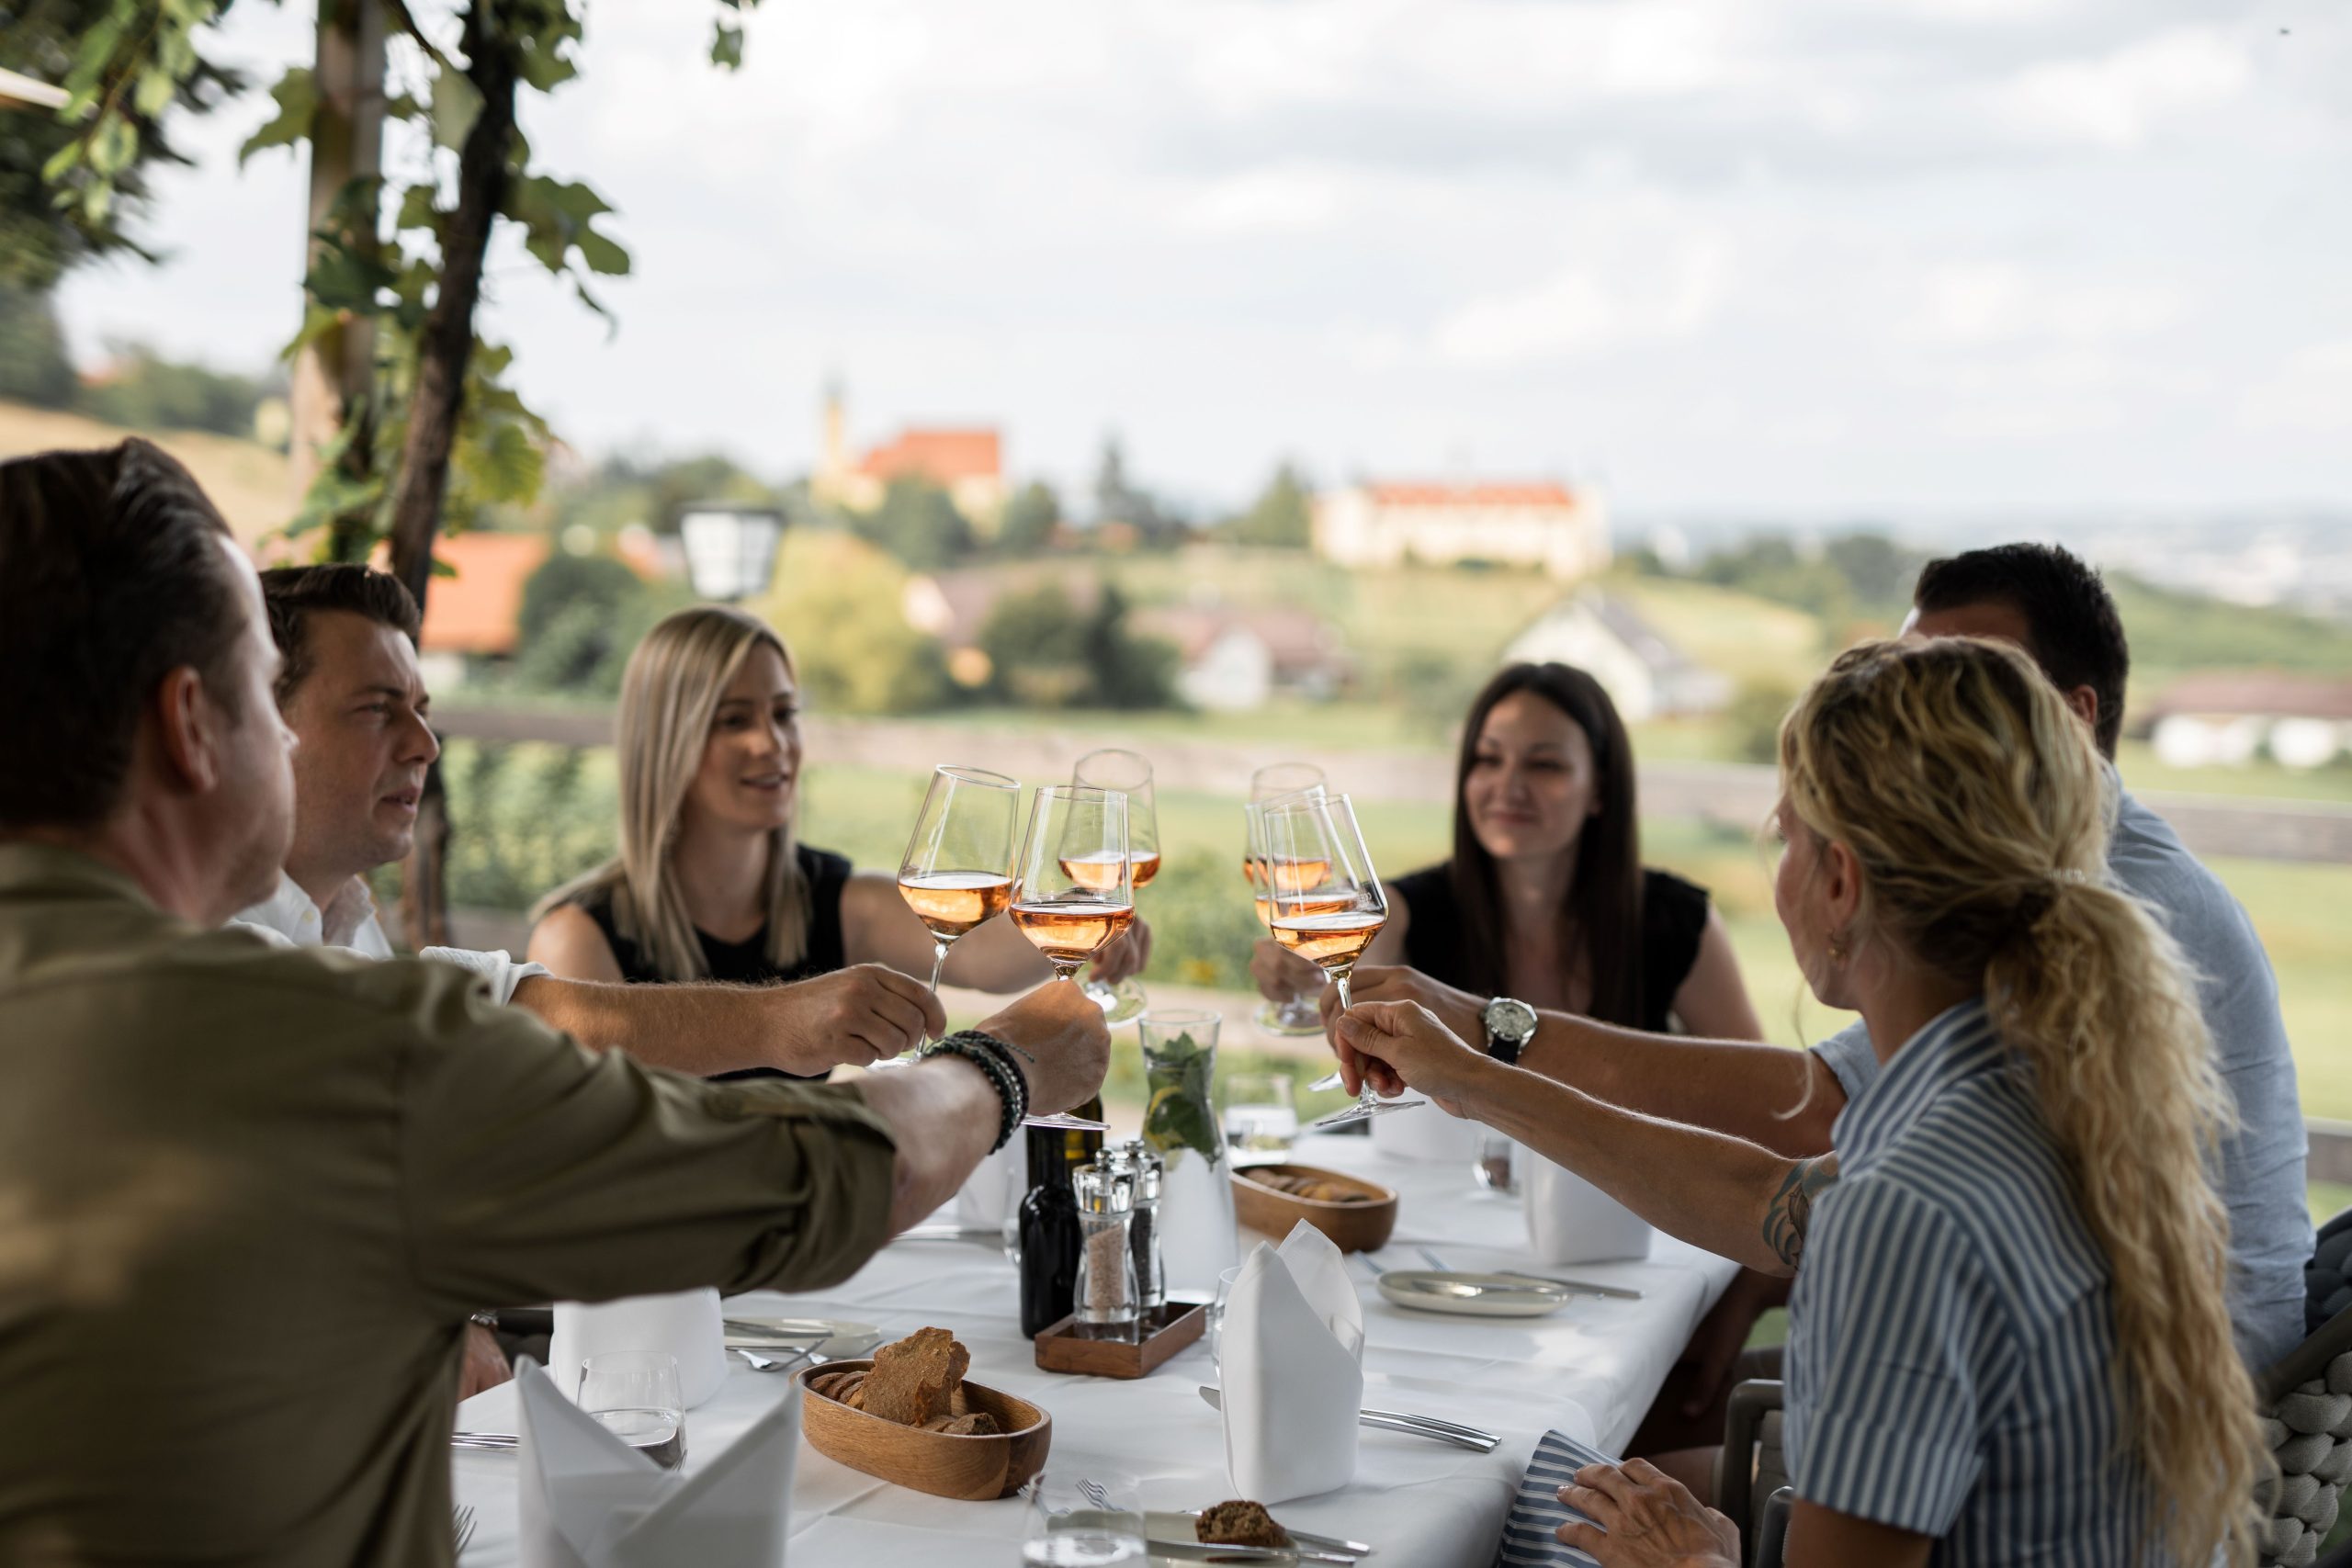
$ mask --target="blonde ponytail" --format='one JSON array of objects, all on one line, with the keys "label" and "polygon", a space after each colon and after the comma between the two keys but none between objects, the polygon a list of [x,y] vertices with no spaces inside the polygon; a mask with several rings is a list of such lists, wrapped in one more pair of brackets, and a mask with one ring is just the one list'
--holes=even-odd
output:
[{"label": "blonde ponytail", "polygon": [[2149,1541],[2177,1564],[2252,1559],[2257,1482],[2267,1467],[2252,1389],[2229,1320],[2226,1213],[2205,1175],[2217,1140],[2234,1120],[2181,953],[2142,904],[2108,884],[2104,863],[2111,802],[2107,776],[2085,730],[2028,659],[2005,644],[1946,639],[1865,646],[1840,657],[1789,718],[1781,743],[1789,805],[1814,832],[1848,846],[1863,868],[1864,904],[1858,926],[1962,984],[1981,985],[1997,1034],[2029,1068],[2042,1118],[2067,1168],[2083,1216],[2109,1269],[2119,1361],[2112,1373],[2118,1407],[2159,1503]]}]

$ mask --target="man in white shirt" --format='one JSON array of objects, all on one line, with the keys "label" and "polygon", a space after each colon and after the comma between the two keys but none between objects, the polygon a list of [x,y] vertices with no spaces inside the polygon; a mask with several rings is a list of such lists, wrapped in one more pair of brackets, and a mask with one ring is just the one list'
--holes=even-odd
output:
[{"label": "man in white shirt", "polygon": [[[299,741],[294,752],[296,824],[276,894],[237,915],[235,924],[293,945],[345,947],[376,959],[393,955],[363,877],[409,853],[426,769],[438,752],[413,643],[421,620],[413,599],[395,577],[359,565],[326,565],[263,573],[271,626],[284,662],[275,691],[281,716]],[[843,1061],[862,1065],[900,1053],[945,1029],[938,1000],[921,981],[870,964],[791,985],[757,988],[712,985],[624,986],[561,979],[504,953],[431,946],[421,956],[458,964],[482,976],[497,1001],[523,1006],[594,1050],[622,1048],[643,1062],[705,1076],[760,1066],[815,1076]]]}]

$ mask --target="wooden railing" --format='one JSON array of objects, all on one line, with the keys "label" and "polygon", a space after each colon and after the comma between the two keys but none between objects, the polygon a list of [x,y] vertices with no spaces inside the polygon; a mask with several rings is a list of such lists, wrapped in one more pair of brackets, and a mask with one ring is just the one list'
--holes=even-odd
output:
[{"label": "wooden railing", "polygon": [[[1024,728],[1015,731],[916,719],[873,720],[809,716],[803,725],[810,755],[830,763],[922,772],[947,759],[1027,779],[1059,777],[1074,759],[1101,742],[1099,730]],[[1272,759],[1315,762],[1352,794],[1365,798],[1443,804],[1453,795],[1453,758],[1439,751],[1342,751],[1156,736],[1150,750],[1159,788],[1243,796],[1252,769]],[[2199,856],[2352,864],[2352,806],[2267,798],[2152,794],[2142,798],[2173,825],[2189,849]],[[1708,820],[1746,831],[1761,828],[1775,801],[1777,787],[1773,768],[1749,764],[1655,761],[1639,766],[1639,790],[1645,816]],[[580,747],[610,745],[614,729],[611,711],[451,706],[435,711],[434,725],[446,737],[488,741],[537,741]]]}]

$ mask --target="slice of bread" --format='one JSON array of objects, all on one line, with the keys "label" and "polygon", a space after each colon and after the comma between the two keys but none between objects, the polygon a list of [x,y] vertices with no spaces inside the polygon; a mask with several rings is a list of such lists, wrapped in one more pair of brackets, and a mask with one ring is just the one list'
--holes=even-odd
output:
[{"label": "slice of bread", "polygon": [[861,1391],[865,1411],[906,1426],[923,1426],[936,1416],[950,1414],[953,1394],[969,1368],[969,1352],[944,1328],[925,1327],[899,1341],[878,1348]]},{"label": "slice of bread", "polygon": [[1290,1538],[1261,1505],[1253,1501],[1233,1500],[1202,1510],[1195,1521],[1196,1535],[1200,1542],[1278,1549],[1291,1545]]}]

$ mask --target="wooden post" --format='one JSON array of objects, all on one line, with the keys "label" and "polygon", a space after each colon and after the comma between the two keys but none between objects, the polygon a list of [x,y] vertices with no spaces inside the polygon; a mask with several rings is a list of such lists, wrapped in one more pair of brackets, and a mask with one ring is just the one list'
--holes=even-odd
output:
[{"label": "wooden post", "polygon": [[[390,570],[407,584],[421,608],[425,604],[474,335],[473,316],[480,301],[487,249],[506,190],[515,125],[515,99],[522,62],[516,47],[500,32],[491,0],[475,0],[467,16],[468,73],[482,105],[459,150],[456,204],[442,231],[441,280],[419,336],[415,383],[410,397],[404,444],[393,472]],[[411,946],[447,943],[448,925],[445,863],[449,827],[440,761],[427,769],[415,837],[403,878],[402,918]]]},{"label": "wooden post", "polygon": [[[308,261],[316,261],[320,246],[314,237],[350,181],[379,175],[383,129],[386,21],[379,0],[319,0],[315,73],[318,99],[311,141],[311,160],[305,248]],[[318,472],[321,450],[342,426],[347,409],[372,390],[375,340],[372,320],[361,316],[322,336],[300,353],[290,377],[292,500],[297,505]],[[343,540],[330,546],[338,558],[349,552]]]}]

